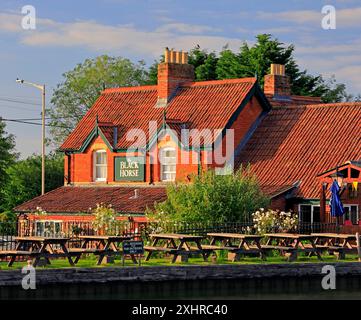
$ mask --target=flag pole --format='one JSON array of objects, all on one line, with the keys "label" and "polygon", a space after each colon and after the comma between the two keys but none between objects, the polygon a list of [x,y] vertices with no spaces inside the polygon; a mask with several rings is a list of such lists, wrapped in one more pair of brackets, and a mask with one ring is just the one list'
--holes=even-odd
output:
[{"label": "flag pole", "polygon": [[[339,217],[340,216],[336,215],[336,231],[338,235],[339,233]],[[336,167],[336,181],[338,184],[338,164]]]}]

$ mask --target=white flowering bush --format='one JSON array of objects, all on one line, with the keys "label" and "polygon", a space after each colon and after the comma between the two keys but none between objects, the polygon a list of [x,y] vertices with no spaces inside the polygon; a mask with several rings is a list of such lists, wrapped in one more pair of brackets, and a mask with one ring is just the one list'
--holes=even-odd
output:
[{"label": "white flowering bush", "polygon": [[277,211],[269,209],[265,211],[262,207],[261,209],[253,213],[252,216],[256,232],[260,234],[264,234],[270,232],[290,232],[295,231],[298,225],[299,220],[297,214],[291,212]]},{"label": "white flowering bush", "polygon": [[47,215],[47,212],[40,207],[36,207],[36,210],[34,211],[34,215],[39,217],[43,217]]},{"label": "white flowering bush", "polygon": [[93,213],[94,219],[92,222],[92,225],[95,231],[102,233],[106,235],[120,235],[129,232],[130,228],[130,221],[124,220],[118,220],[116,211],[113,208],[111,204],[107,205],[103,203],[98,203],[100,204],[96,204],[96,209],[89,208],[89,211]]},{"label": "white flowering bush", "polygon": [[113,209],[111,204],[107,205],[103,203],[97,203],[95,208],[91,211],[94,217],[94,221],[93,219],[92,224],[93,226],[96,231],[103,230],[107,234],[109,234],[116,224],[116,213],[114,209]]}]

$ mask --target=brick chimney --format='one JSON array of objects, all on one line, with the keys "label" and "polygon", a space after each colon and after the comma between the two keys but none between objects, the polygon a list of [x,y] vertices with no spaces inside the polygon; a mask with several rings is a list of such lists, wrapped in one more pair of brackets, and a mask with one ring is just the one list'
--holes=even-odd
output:
[{"label": "brick chimney", "polygon": [[189,82],[194,81],[194,69],[193,65],[188,64],[188,53],[184,52],[179,52],[167,49],[166,47],[164,55],[164,62],[158,65],[158,96],[157,107],[165,107],[169,102],[172,98],[176,91],[179,85],[185,82]]},{"label": "brick chimney", "polygon": [[278,98],[288,98],[291,94],[290,81],[289,77],[285,73],[285,66],[278,64],[271,64],[271,73],[265,76],[264,83],[264,92],[266,95],[270,95],[277,99]]}]

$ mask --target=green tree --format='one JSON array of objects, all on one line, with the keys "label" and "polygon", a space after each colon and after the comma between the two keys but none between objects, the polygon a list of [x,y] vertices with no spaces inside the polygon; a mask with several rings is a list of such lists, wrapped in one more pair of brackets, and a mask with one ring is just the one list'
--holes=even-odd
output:
[{"label": "green tree", "polygon": [[0,117],[0,212],[5,210],[4,201],[4,188],[6,184],[9,180],[9,175],[8,177],[7,171],[10,165],[14,163],[14,162],[18,156],[15,152],[15,137],[11,134],[6,133],[6,126]]},{"label": "green tree", "polygon": [[113,87],[130,86],[134,86],[144,84],[148,82],[148,73],[142,60],[136,65],[129,60],[121,57],[111,57],[106,55],[102,55],[93,59],[87,59],[82,63],[77,65],[74,69],[63,74],[64,81],[58,85],[54,92],[51,100],[52,106],[47,112],[51,119],[50,124],[53,126],[49,129],[53,139],[52,142],[57,146],[63,142],[66,137],[73,129],[86,112],[94,103],[99,96],[102,90]]},{"label": "green tree", "polygon": [[[33,155],[24,160],[17,161],[12,165],[7,168],[6,173],[8,178],[3,190],[4,196],[4,209],[10,211],[16,206],[41,194],[41,156],[37,155]],[[60,154],[51,154],[46,157],[46,164],[45,171],[46,169],[45,184],[46,192],[50,191],[58,187],[63,185],[64,181],[63,156]]]},{"label": "green tree", "polygon": [[216,68],[218,59],[214,51],[209,53],[205,50],[200,49],[199,45],[190,51],[188,60],[190,64],[194,65],[195,77],[197,81],[203,81],[216,79]]},{"label": "green tree", "polygon": [[221,79],[238,78],[244,77],[244,74],[242,64],[241,64],[239,55],[227,48],[224,48],[220,53],[219,59],[218,59],[216,67],[216,73],[217,79]]},{"label": "green tree", "polygon": [[[209,53],[204,49],[197,46],[190,51],[189,59],[189,63],[194,65],[196,81],[234,78],[251,77],[257,76],[260,85],[263,86],[264,82],[264,76],[270,72],[270,67],[271,63],[284,64],[286,68],[286,73],[290,78],[292,94],[296,95],[313,96],[321,97],[324,102],[339,102],[345,100],[356,100],[359,98],[347,94],[345,84],[337,82],[334,76],[329,79],[325,79],[320,75],[312,75],[306,70],[302,70],[298,65],[294,56],[295,49],[294,45],[286,45],[269,34],[261,34],[256,36],[256,43],[250,47],[247,43],[243,43],[238,52],[234,52],[226,46],[222,49],[218,56],[213,52]],[[157,77],[157,66],[160,61],[156,61],[151,67],[152,79],[152,83],[156,85]]]},{"label": "green tree", "polygon": [[269,203],[269,199],[261,192],[256,177],[247,170],[241,168],[235,174],[221,175],[217,175],[214,170],[210,170],[199,176],[195,176],[192,184],[181,183],[179,184],[172,184],[167,187],[167,200],[161,203],[155,205],[155,211],[149,215],[151,218],[156,216],[165,221],[174,221],[208,223],[217,222],[215,223],[234,222],[241,221],[245,218],[249,218],[252,213],[261,207],[265,206]]}]

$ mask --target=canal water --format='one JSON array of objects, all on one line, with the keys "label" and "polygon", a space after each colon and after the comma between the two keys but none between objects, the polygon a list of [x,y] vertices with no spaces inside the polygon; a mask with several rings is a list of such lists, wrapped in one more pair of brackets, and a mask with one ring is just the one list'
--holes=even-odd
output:
[{"label": "canal water", "polygon": [[295,278],[249,279],[235,280],[204,280],[149,282],[118,282],[95,284],[82,284],[37,286],[36,290],[24,290],[20,287],[0,287],[0,300],[27,299],[62,299],[66,300],[93,299],[105,300],[120,299],[138,300],[145,299],[227,299],[295,299],[299,300],[334,299],[356,300],[361,299],[361,277],[349,277],[337,278],[336,285],[336,290],[325,290],[321,288],[321,277]]}]

